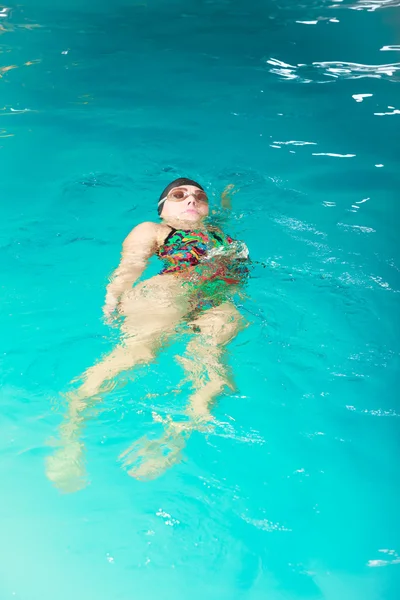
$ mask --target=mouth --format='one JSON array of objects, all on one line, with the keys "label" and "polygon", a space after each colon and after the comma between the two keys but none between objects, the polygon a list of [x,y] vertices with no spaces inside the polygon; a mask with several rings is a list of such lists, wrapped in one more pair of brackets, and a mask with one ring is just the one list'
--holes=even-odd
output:
[{"label": "mouth", "polygon": [[198,215],[199,214],[197,210],[193,209],[188,209],[184,212],[187,213],[194,214]]}]

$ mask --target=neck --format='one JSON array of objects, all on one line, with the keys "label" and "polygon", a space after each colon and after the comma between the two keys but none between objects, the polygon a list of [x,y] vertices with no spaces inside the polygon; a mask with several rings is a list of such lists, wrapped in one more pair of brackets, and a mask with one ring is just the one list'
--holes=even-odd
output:
[{"label": "neck", "polygon": [[175,229],[181,229],[189,231],[198,230],[205,230],[205,224],[202,218],[200,221],[194,222],[176,218],[167,218],[162,221],[167,225]]}]

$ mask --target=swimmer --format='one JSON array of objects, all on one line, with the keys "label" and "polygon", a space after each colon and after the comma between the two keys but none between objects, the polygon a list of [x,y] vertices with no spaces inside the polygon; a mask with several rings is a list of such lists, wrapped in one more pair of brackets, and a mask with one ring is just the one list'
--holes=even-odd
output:
[{"label": "swimmer", "polygon": [[[121,341],[114,350],[84,372],[79,379],[80,386],[66,395],[68,405],[66,417],[60,428],[59,446],[47,462],[47,476],[58,486],[68,491],[84,485],[83,446],[81,435],[87,408],[119,384],[117,377],[123,372],[128,373],[136,366],[150,363],[177,333],[184,328],[191,334],[184,356],[177,357],[193,387],[186,411],[186,422],[163,421],[158,415],[153,415],[155,419],[164,423],[165,433],[157,440],[142,439],[127,450],[120,457],[123,465],[131,476],[138,478],[154,478],[178,460],[188,437],[195,429],[203,429],[212,419],[210,409],[213,401],[226,387],[234,388],[225,360],[226,346],[247,323],[233,303],[235,295],[239,293],[248,274],[248,250],[244,243],[234,240],[208,221],[210,210],[208,197],[201,184],[186,178],[179,178],[169,184],[161,194],[158,203],[158,213],[161,223],[145,222],[136,226],[125,239],[119,265],[111,277],[107,290],[103,310],[106,321],[110,324],[120,323]],[[146,280],[138,282],[152,255],[157,255],[163,264],[160,273]],[[227,207],[231,185],[223,193],[223,202]]]}]

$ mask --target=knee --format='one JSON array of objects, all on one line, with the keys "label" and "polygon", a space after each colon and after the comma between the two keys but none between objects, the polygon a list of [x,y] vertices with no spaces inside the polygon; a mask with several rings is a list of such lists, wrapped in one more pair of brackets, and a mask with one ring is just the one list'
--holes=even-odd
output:
[{"label": "knee", "polygon": [[221,312],[221,314],[216,316],[214,328],[217,337],[221,338],[221,343],[228,341],[238,333],[242,329],[247,325],[246,319],[242,315],[235,307],[231,307],[228,311]]},{"label": "knee", "polygon": [[227,323],[233,327],[238,331],[242,329],[247,326],[248,323],[244,316],[235,308],[237,307],[232,307],[229,312],[228,314]]},{"label": "knee", "polygon": [[215,316],[213,320],[209,324],[201,326],[201,335],[205,338],[212,344],[223,345],[229,342],[245,325],[245,320],[239,313],[235,314],[233,313],[229,315],[224,314],[219,316]]}]

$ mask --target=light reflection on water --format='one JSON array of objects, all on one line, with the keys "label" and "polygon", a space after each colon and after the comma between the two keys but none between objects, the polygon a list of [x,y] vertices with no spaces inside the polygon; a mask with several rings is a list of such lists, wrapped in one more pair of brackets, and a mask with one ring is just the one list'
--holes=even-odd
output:
[{"label": "light reflection on water", "polygon": [[333,61],[327,62],[315,62],[310,65],[299,64],[297,65],[291,65],[273,58],[266,61],[273,67],[270,71],[286,79],[297,79],[302,83],[310,83],[312,82],[325,83],[330,81],[327,77],[347,79],[378,78],[392,78],[391,81],[397,81],[396,73],[400,70],[400,63],[396,63],[376,65],[365,65],[353,63],[337,62]]}]

